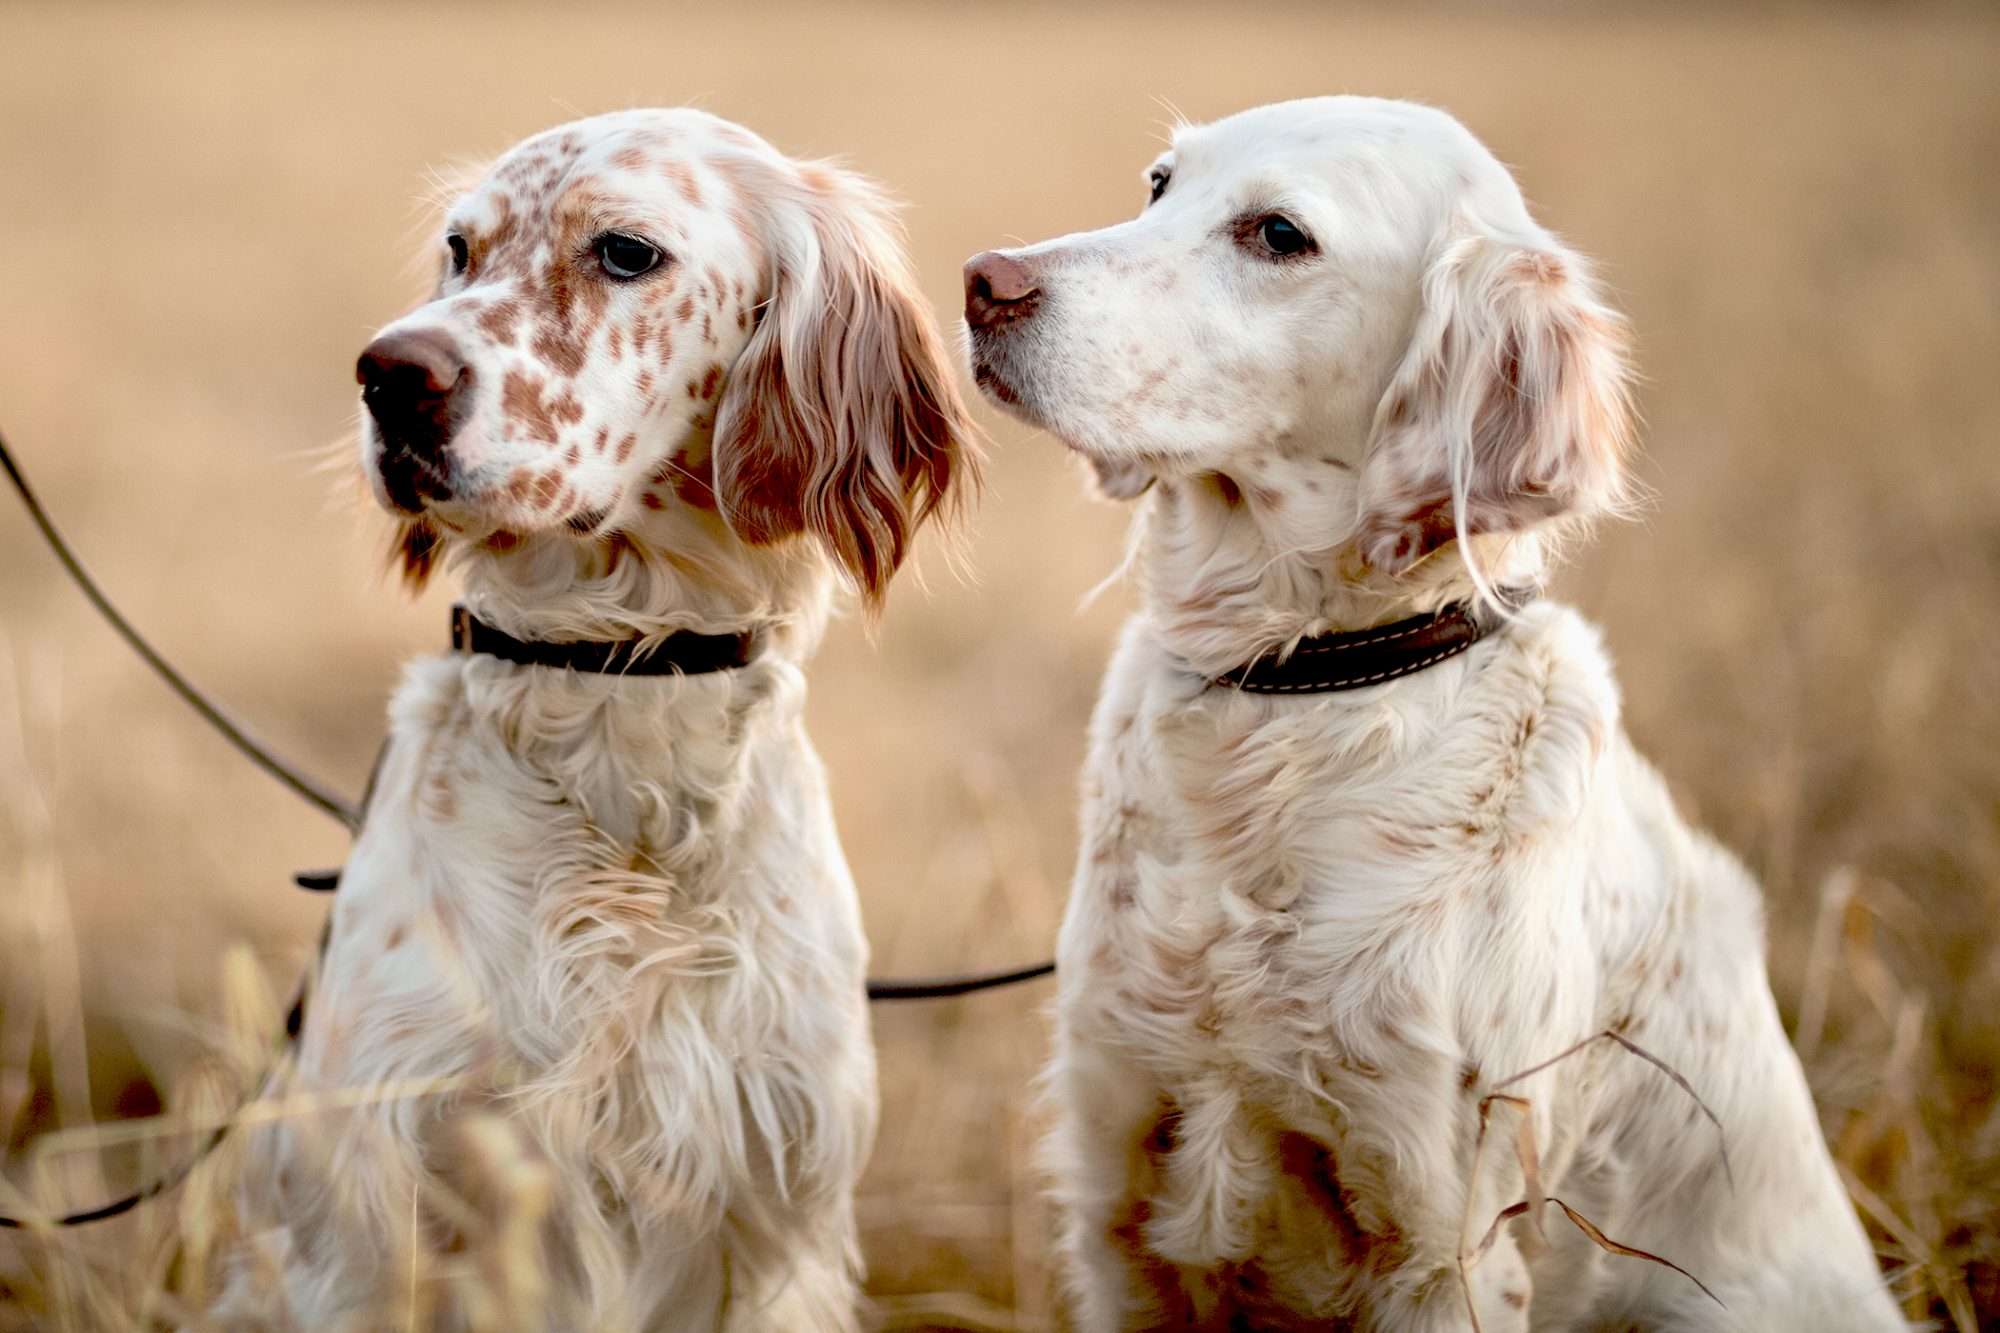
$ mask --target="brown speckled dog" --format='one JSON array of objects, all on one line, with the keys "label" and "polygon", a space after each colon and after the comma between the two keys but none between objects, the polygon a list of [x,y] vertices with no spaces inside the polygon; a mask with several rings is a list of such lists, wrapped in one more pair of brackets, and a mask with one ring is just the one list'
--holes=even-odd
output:
[{"label": "brown speckled dog", "polygon": [[341,890],[287,1092],[366,1096],[350,1109],[286,1120],[251,1137],[242,1209],[249,1238],[219,1321],[228,1326],[838,1330],[853,1326],[858,1255],[851,1199],[875,1126],[874,1066],[864,997],[865,941],[818,761],[803,732],[804,663],[819,638],[837,579],[878,603],[917,526],[963,492],[976,459],[948,361],[881,195],[845,170],[790,160],[741,128],[693,111],[630,111],[557,128],[514,149],[449,211],[436,297],[386,328],[364,352],[362,458],[378,500],[398,518],[403,569],[420,583],[442,551],[463,572],[470,611],[516,639],[655,645],[678,630],[744,638],[745,664],[691,675],[588,674],[475,654],[412,663],[392,707],[390,747]]}]

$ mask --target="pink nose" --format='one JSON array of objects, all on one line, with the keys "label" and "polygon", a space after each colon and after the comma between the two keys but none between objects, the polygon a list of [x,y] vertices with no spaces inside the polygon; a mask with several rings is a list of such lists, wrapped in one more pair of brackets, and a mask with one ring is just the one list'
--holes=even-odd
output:
[{"label": "pink nose", "polygon": [[991,329],[1024,318],[1033,313],[1040,303],[1041,292],[1032,270],[1022,261],[997,251],[988,251],[974,256],[964,267],[965,297],[964,318],[973,329]]}]

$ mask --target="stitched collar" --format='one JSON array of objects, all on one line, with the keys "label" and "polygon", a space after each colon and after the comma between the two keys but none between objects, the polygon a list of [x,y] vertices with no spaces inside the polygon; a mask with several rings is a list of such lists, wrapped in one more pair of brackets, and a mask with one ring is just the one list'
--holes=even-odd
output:
[{"label": "stitched collar", "polygon": [[638,676],[693,675],[743,667],[752,659],[752,634],[711,635],[682,630],[662,638],[648,651],[640,651],[641,640],[561,642],[520,640],[477,618],[462,604],[455,604],[451,614],[451,646],[455,652],[490,656],[519,664],[563,668],[582,672]]},{"label": "stitched collar", "polygon": [[[1366,687],[1410,675],[1465,651],[1489,633],[1500,617],[1459,601],[1435,611],[1369,629],[1329,633],[1304,639],[1283,659],[1266,653],[1213,678],[1212,684],[1258,694],[1295,694],[1336,692]],[[1523,605],[1535,595],[1532,591],[1502,590],[1499,597],[1510,609]]]}]

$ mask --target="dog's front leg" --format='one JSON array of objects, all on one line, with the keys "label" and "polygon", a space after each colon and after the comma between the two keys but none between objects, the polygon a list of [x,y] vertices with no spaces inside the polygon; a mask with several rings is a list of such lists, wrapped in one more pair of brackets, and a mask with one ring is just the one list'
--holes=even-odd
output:
[{"label": "dog's front leg", "polygon": [[1066,1031],[1058,1034],[1048,1090],[1055,1121],[1044,1149],[1060,1215],[1059,1259],[1075,1328],[1083,1332],[1199,1327],[1206,1313],[1200,1284],[1185,1282],[1180,1267],[1154,1253],[1145,1232],[1163,1183],[1162,1164],[1173,1139],[1177,1112],[1148,1075],[1103,1047]]}]

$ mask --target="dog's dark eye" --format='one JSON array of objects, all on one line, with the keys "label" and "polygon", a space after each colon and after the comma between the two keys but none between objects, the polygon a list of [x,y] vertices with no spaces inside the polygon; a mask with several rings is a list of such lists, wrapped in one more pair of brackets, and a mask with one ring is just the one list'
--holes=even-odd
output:
[{"label": "dog's dark eye", "polygon": [[608,232],[596,237],[592,247],[604,272],[614,279],[627,280],[639,277],[657,267],[663,260],[662,251],[638,237],[616,232]]},{"label": "dog's dark eye", "polygon": [[1275,214],[1262,218],[1258,225],[1258,234],[1264,245],[1274,255],[1286,257],[1301,254],[1312,248],[1313,242],[1306,233],[1285,217]]},{"label": "dog's dark eye", "polygon": [[469,264],[469,247],[465,238],[457,233],[451,233],[445,238],[450,258],[451,271],[455,276],[465,273]]},{"label": "dog's dark eye", "polygon": [[1165,168],[1155,168],[1150,174],[1151,189],[1149,203],[1157,202],[1165,192],[1171,179],[1171,171]]}]

